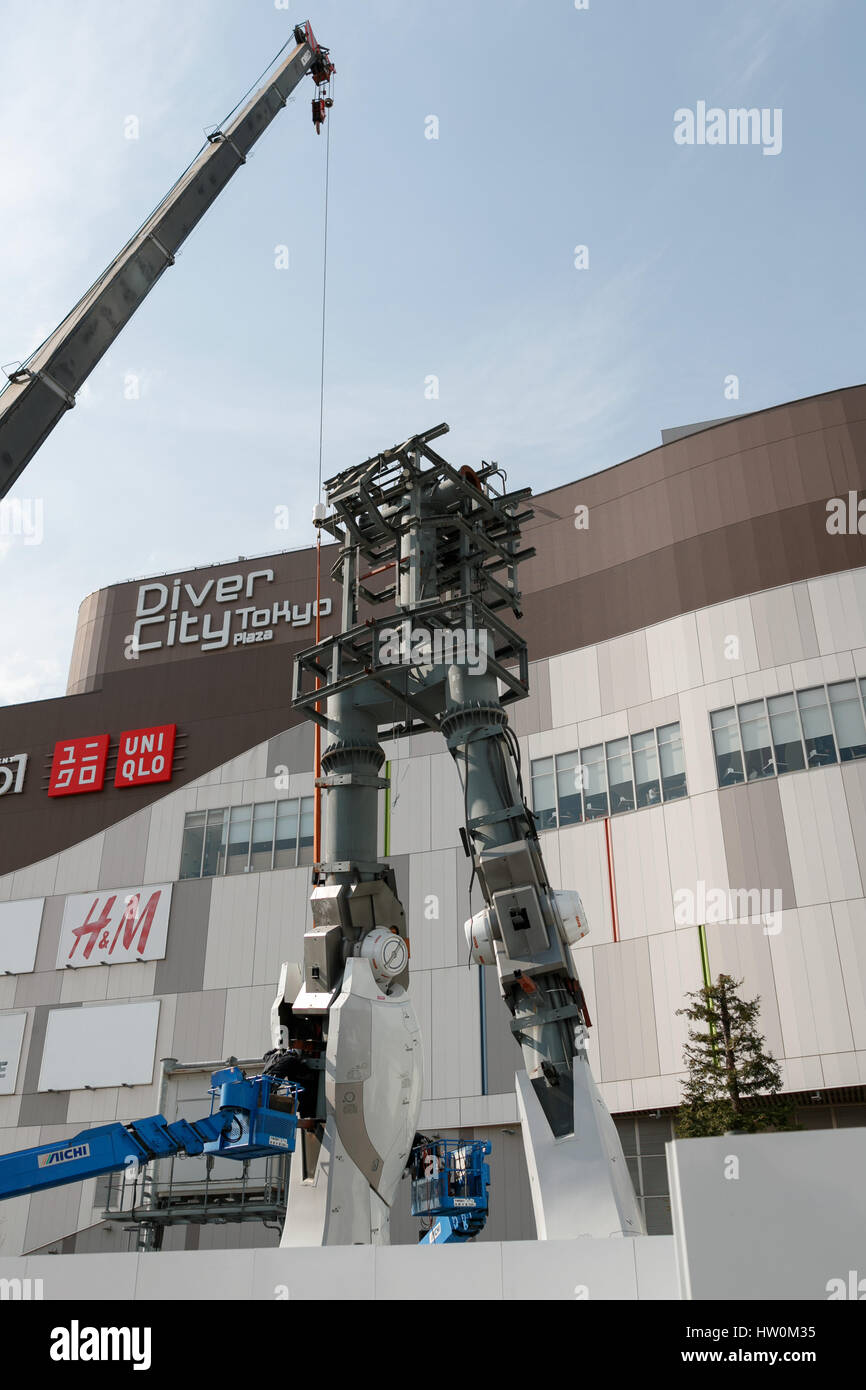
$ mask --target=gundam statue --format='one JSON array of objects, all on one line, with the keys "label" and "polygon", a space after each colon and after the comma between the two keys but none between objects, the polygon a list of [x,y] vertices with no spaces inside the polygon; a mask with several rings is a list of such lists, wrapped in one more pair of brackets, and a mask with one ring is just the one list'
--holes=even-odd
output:
[{"label": "gundam statue", "polygon": [[317,521],[341,546],[331,574],[342,584],[342,630],[296,657],[293,702],[328,733],[318,784],[323,790],[325,852],[313,869],[312,928],[306,935],[303,968],[285,965],[272,1017],[274,1041],[318,1078],[317,1125],[305,1133],[293,1166],[283,1245],[389,1243],[389,1211],[415,1137],[421,1095],[422,1051],[409,983],[407,930],[392,868],[378,861],[377,808],[384,754],[379,741],[433,729],[445,739],[462,781],[465,815],[462,840],[486,906],[466,923],[467,943],[475,963],[495,969],[525,1066],[515,1082],[539,1239],[643,1234],[642,1221],[614,1124],[593,1081],[587,1055],[588,1013],[571,948],[589,931],[578,893],[551,887],[523,787],[518,742],[508,723],[506,705],[528,694],[527,646],[501,615],[521,616],[517,566],[535,551],[521,548],[521,524],[532,516],[528,489],[510,492],[497,465],[455,469],[431,447],[449,429],[444,423],[347,470],[326,484],[328,508],[321,508]]}]

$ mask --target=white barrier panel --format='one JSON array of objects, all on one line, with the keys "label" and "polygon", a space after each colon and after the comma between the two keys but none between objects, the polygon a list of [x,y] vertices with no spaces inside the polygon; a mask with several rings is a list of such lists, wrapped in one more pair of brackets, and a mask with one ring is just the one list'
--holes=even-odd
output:
[{"label": "white barrier panel", "polygon": [[0,973],[21,974],[33,972],[44,903],[44,897],[13,902],[0,903]]},{"label": "white barrier panel", "polygon": [[866,1290],[866,1237],[866,1128],[854,1127],[785,1133],[729,1134],[720,1137],[680,1140],[666,1144],[680,1293],[684,1300],[831,1300],[862,1299]]},{"label": "white barrier panel", "polygon": [[160,1000],[147,1000],[134,1003],[51,1010],[48,1017],[38,1090],[69,1090],[90,1087],[149,1084],[152,1080]]},{"label": "white barrier panel", "polygon": [[3,1259],[2,1270],[6,1278],[40,1280],[40,1297],[76,1306],[84,1301],[142,1300],[216,1302],[384,1301],[392,1308],[395,1300],[466,1302],[485,1301],[563,1301],[583,1304],[571,1315],[590,1323],[593,1303],[605,1300],[675,1300],[676,1274],[672,1236],[541,1242],[470,1243],[460,1246],[352,1246],[44,1256]]},{"label": "white barrier panel", "polygon": [[0,1095],[9,1095],[14,1093],[15,1089],[22,1043],[27,1017],[26,1012],[0,1016]]},{"label": "white barrier panel", "polygon": [[65,905],[56,961],[57,968],[72,967],[78,968],[102,964],[126,963],[136,960],[158,960],[165,956],[172,887],[171,883],[134,888],[114,888],[67,897]]}]

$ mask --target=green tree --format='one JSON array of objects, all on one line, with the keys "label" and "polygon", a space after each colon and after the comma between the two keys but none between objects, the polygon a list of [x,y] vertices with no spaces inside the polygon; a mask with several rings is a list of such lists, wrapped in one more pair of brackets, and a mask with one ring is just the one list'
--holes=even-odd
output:
[{"label": "green tree", "polygon": [[753,1133],[794,1127],[794,1100],[780,1095],[782,1080],[779,1065],[766,1049],[765,1039],[758,1031],[760,996],[749,1002],[738,995],[743,982],[721,973],[715,983],[687,995],[691,1005],[676,1012],[690,1019],[689,1040],[684,1049],[684,1062],[689,1075],[683,1083],[683,1103],[676,1118],[677,1137],[697,1137],[720,1135],[728,1131]]}]

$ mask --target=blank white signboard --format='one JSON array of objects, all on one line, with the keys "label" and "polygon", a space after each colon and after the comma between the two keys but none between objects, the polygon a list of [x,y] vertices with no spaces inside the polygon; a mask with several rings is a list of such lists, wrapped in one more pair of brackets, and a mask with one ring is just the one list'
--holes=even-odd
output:
[{"label": "blank white signboard", "polygon": [[0,1094],[7,1095],[14,1093],[27,1015],[23,1013],[0,1016]]},{"label": "blank white signboard", "polygon": [[44,903],[44,897],[13,902],[0,903],[0,973],[20,974],[33,972]]},{"label": "blank white signboard", "polygon": [[38,1090],[69,1090],[90,1087],[148,1084],[152,1082],[160,1000],[147,1000],[133,1003],[51,1010],[48,1017]]}]

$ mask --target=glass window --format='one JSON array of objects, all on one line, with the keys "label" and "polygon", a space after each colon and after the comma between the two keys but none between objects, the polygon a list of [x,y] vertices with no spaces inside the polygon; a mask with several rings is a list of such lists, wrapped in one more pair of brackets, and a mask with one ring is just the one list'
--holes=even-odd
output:
[{"label": "glass window", "polygon": [[298,812],[298,801],[294,799],[277,803],[276,830],[274,861],[274,868],[283,868],[294,867],[297,862]]},{"label": "glass window", "polygon": [[624,811],[635,810],[635,799],[629,740],[628,736],[606,743],[606,754],[608,781],[610,792],[611,814],[617,814]]},{"label": "glass window", "polygon": [[608,816],[608,803],[604,748],[602,744],[581,750],[584,769],[585,809],[585,819],[590,820]]},{"label": "glass window", "polygon": [[750,781],[775,774],[775,768],[770,743],[769,729],[765,705],[763,699],[737,705],[742,739],[746,779]]},{"label": "glass window", "polygon": [[680,731],[680,726],[678,722],[661,727],[657,731],[663,793],[665,801],[680,798],[687,794],[683,749]]},{"label": "glass window", "polygon": [[555,829],[557,824],[556,805],[556,794],[553,757],[548,757],[532,761],[531,765],[533,809],[538,830]]},{"label": "glass window", "polygon": [[252,815],[252,807],[248,805],[231,808],[225,873],[228,875],[246,872],[249,864],[250,839]]},{"label": "glass window", "polygon": [[582,820],[582,771],[578,749],[562,754],[557,754],[555,760],[558,803],[558,821],[561,826],[577,823]]},{"label": "glass window", "polygon": [[833,684],[828,686],[831,710],[838,744],[840,761],[847,761],[866,756],[866,727],[864,723],[863,707],[859,696],[856,682],[852,680]]},{"label": "glass window", "polygon": [[202,876],[206,877],[223,874],[225,865],[226,838],[228,818],[225,809],[208,810],[202,867]]},{"label": "glass window", "polygon": [[744,778],[739,729],[736,720],[735,709],[731,708],[712,713],[711,721],[717,769],[717,779],[720,787],[742,782]]},{"label": "glass window", "polygon": [[767,701],[771,727],[773,751],[777,772],[781,774],[786,772],[803,770],[805,766],[805,759],[798,717],[793,693],[770,697]]},{"label": "glass window", "polygon": [[638,808],[661,803],[661,792],[655,731],[651,730],[631,736],[631,740],[636,788],[636,803]]},{"label": "glass window", "polygon": [[250,864],[251,870],[271,870],[273,862],[273,856],[275,821],[275,803],[260,803],[255,805],[253,816],[252,845]]},{"label": "glass window", "polygon": [[659,1235],[670,1234],[673,1229],[670,1197],[646,1197],[643,1202],[646,1231],[648,1235]]},{"label": "glass window", "polygon": [[312,864],[313,860],[314,832],[314,797],[301,798],[300,807],[300,830],[298,864]]},{"label": "glass window", "polygon": [[797,697],[805,741],[807,766],[812,767],[836,763],[837,757],[824,687],[815,687],[797,692]]},{"label": "glass window", "polygon": [[206,821],[206,812],[194,812],[186,815],[183,835],[180,874],[181,879],[201,877]]}]

